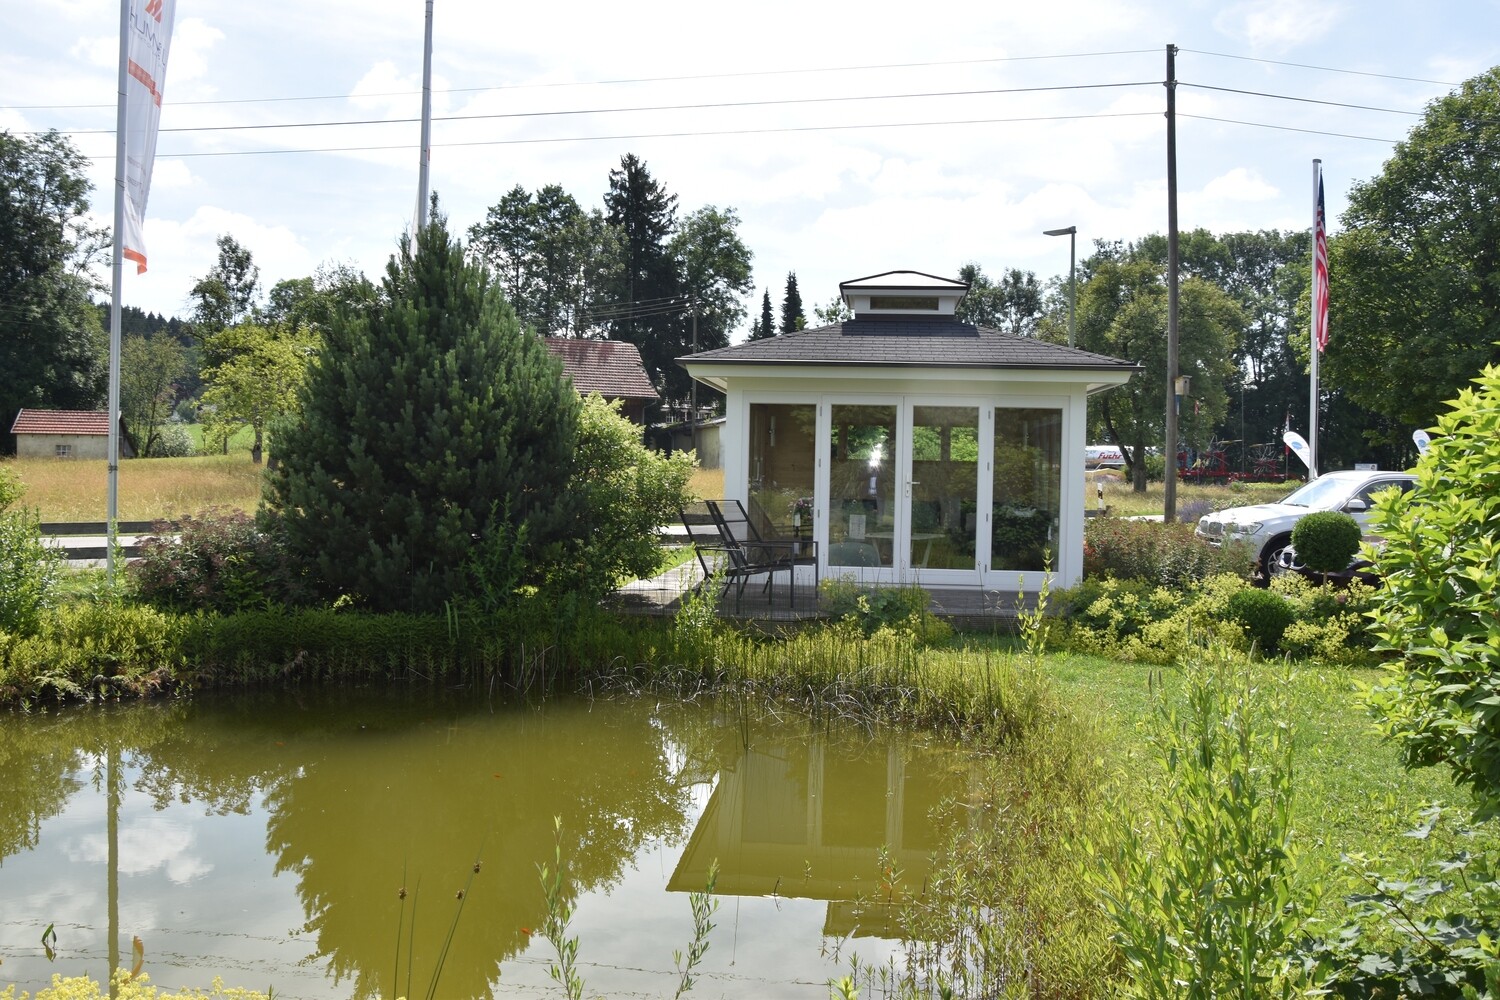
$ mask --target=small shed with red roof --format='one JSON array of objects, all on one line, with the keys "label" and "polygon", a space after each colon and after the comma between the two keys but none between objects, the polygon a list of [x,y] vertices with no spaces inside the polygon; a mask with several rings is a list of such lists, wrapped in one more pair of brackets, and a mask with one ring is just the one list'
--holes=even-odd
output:
[{"label": "small shed with red roof", "polygon": [[[108,417],[106,411],[86,411],[31,409],[22,408],[18,413],[10,429],[16,440],[17,457],[48,457],[64,459],[104,459],[108,457]],[[120,457],[125,458],[134,457],[135,452],[121,421],[120,429]]]},{"label": "small shed with red roof", "polygon": [[620,341],[549,337],[544,340],[550,353],[562,361],[565,373],[581,396],[596,392],[609,401],[622,400],[622,414],[638,425],[645,425],[645,406],[658,400],[659,395],[646,373],[637,345]]}]

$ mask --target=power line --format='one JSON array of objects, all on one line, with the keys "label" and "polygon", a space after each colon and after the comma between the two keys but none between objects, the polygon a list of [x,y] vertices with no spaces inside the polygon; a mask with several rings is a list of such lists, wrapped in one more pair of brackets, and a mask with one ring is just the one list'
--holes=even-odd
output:
[{"label": "power line", "polygon": [[1450,87],[1459,87],[1460,83],[1371,72],[1282,61],[1262,58],[1182,48],[1180,52],[1204,55],[1220,58],[1254,62],[1320,71],[1339,74],[1354,75],[1407,82],[1424,83]]},{"label": "power line", "polygon": [[[433,93],[452,94],[637,84],[802,75],[828,73],[995,64],[1017,62],[1091,58],[1156,53],[1156,48],[1092,52],[1000,57],[978,59],[803,68],[780,70],[739,71],[709,74],[609,79],[602,80],[483,86],[438,90]],[[350,94],[169,102],[171,106],[181,107],[338,100],[353,98],[413,96],[421,91],[395,91],[354,95]],[[16,111],[114,109],[114,104],[0,106],[0,109]]]},{"label": "power line", "polygon": [[1402,141],[1397,139],[1374,137],[1272,124],[1184,113],[1179,111],[1178,117],[1189,118],[1232,124],[1333,137],[1394,144]]},{"label": "power line", "polygon": [[[1125,82],[890,94],[774,99],[746,101],[594,108],[549,111],[509,112],[463,115],[434,116],[432,121],[441,122],[537,118],[624,113],[704,110],[914,99],[942,98],[1154,86],[1160,81],[1130,81]],[[419,122],[419,118],[376,119],[161,128],[158,133],[186,133],[256,131],[273,129],[401,124]],[[74,135],[113,134],[113,130],[67,130],[59,134]]]},{"label": "power line", "polygon": [[1180,86],[1288,101],[1394,114],[1416,117],[1421,117],[1425,112],[1386,108],[1287,95],[1178,81]]},{"label": "power line", "polygon": [[[735,129],[530,138],[433,143],[434,148],[453,148],[669,138],[682,138],[843,131],[873,129],[931,127],[1042,122],[1161,116],[1159,111],[1144,111],[1000,118],[832,125],[771,127],[752,129]],[[311,154],[396,151],[416,149],[415,142],[383,145],[286,149],[230,150],[182,153],[158,152],[158,158],[171,159],[250,155]],[[87,158],[99,162],[112,160],[112,155]]]}]

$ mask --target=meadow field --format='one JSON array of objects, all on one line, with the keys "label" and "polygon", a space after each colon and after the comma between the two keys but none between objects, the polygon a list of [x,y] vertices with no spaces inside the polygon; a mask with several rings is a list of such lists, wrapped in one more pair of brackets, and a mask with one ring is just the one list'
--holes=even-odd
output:
[{"label": "meadow field", "polygon": [[[122,520],[167,519],[217,506],[253,511],[259,501],[262,467],[251,463],[247,440],[234,442],[228,455],[209,455],[170,459],[134,459],[121,462],[118,513]],[[21,503],[39,509],[43,522],[104,520],[107,470],[103,461],[61,461],[50,459],[5,459],[27,488]],[[1207,505],[1214,509],[1273,501],[1291,491],[1298,483],[1244,483],[1229,485],[1178,484],[1178,512],[1197,510]],[[1137,493],[1115,473],[1086,473],[1086,506],[1097,507],[1097,485],[1104,484],[1104,501],[1113,516],[1161,515],[1164,503],[1164,484],[1153,482],[1145,493]],[[689,492],[700,498],[716,498],[725,495],[722,469],[697,469],[689,482]]]},{"label": "meadow field", "polygon": [[[120,520],[170,519],[217,506],[253,511],[259,499],[263,466],[253,465],[248,452],[232,452],[228,455],[125,460],[120,463],[117,514]],[[107,463],[103,460],[69,460],[43,459],[7,459],[4,464],[15,473],[26,488],[19,504],[37,509],[43,522],[71,521],[102,522],[106,517]]]}]

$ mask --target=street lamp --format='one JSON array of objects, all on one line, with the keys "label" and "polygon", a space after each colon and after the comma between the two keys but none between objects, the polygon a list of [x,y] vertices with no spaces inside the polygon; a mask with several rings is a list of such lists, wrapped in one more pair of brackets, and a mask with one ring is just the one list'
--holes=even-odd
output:
[{"label": "street lamp", "polygon": [[1044,231],[1044,235],[1051,236],[1061,236],[1066,235],[1070,237],[1070,268],[1069,291],[1069,323],[1068,346],[1071,348],[1075,346],[1076,332],[1075,321],[1076,299],[1076,226]]}]

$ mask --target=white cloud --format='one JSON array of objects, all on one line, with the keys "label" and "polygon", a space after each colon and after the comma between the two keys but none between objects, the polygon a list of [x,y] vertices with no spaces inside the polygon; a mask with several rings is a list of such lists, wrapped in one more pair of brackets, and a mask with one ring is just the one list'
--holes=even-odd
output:
[{"label": "white cloud", "polygon": [[1240,167],[1211,180],[1202,188],[1202,196],[1206,199],[1217,201],[1244,202],[1261,202],[1270,201],[1280,196],[1280,191],[1262,178],[1258,172]]},{"label": "white cloud", "polygon": [[181,159],[159,158],[154,163],[152,175],[152,191],[177,190],[191,187],[196,183],[196,179],[187,163]]},{"label": "white cloud", "polygon": [[1256,52],[1283,52],[1318,40],[1327,35],[1344,15],[1342,4],[1321,0],[1252,0],[1231,6],[1215,18],[1214,25],[1220,32],[1237,41],[1245,41]]},{"label": "white cloud", "polygon": [[168,64],[168,85],[179,85],[200,79],[208,74],[210,63],[209,50],[227,37],[223,31],[196,17],[178,19],[174,26]]},{"label": "white cloud", "polygon": [[[118,833],[118,870],[123,875],[139,875],[160,870],[174,883],[185,884],[212,870],[213,865],[195,853],[195,833],[190,825],[173,822],[160,815],[126,824]],[[104,833],[94,833],[80,837],[63,848],[71,861],[102,865],[108,859],[108,843]]]},{"label": "white cloud", "polygon": [[86,36],[78,39],[69,51],[71,56],[101,68],[117,68],[119,64],[119,38],[115,35],[109,36]]}]

